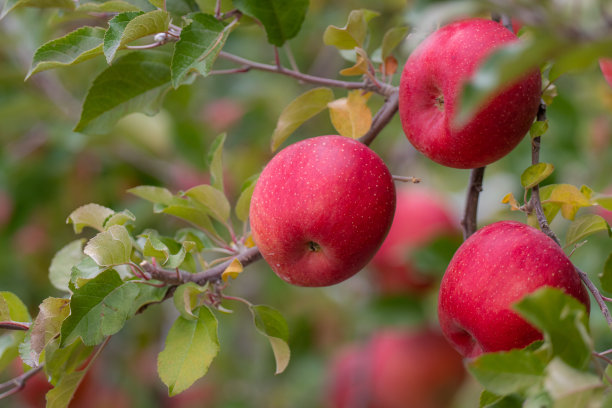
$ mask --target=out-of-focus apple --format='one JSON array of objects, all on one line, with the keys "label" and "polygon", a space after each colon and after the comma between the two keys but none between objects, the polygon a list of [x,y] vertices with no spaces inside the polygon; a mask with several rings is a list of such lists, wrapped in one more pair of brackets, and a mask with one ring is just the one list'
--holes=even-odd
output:
[{"label": "out-of-focus apple", "polygon": [[607,83],[612,87],[612,59],[605,58],[599,60],[600,68]]},{"label": "out-of-focus apple", "polygon": [[282,150],[269,162],[261,174],[253,193],[250,209],[250,216],[253,238],[264,258],[279,277],[292,284],[302,286],[326,286],[338,283],[352,276],[369,262],[382,243],[391,225],[395,208],[395,190],[391,174],[382,160],[368,147],[357,141],[342,136],[320,136],[296,143]]},{"label": "out-of-focus apple", "polygon": [[387,294],[412,293],[414,294],[426,292],[432,285],[435,280],[432,275],[418,269],[410,260],[411,253],[416,249],[425,246],[440,237],[453,235],[458,233],[458,225],[457,221],[440,196],[432,191],[420,188],[398,190],[395,216],[390,231],[381,247],[372,260],[371,265],[374,273],[375,283],[379,286],[382,293]]}]

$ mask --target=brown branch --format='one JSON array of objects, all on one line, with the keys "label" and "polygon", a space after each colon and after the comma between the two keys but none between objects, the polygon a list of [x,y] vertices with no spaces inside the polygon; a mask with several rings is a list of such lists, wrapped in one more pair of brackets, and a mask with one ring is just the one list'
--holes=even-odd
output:
[{"label": "brown branch", "polygon": [[479,196],[483,189],[482,185],[485,169],[485,167],[471,169],[469,185],[467,192],[466,202],[464,214],[461,224],[463,232],[464,241],[477,230],[477,213],[479,200]]},{"label": "brown branch", "polygon": [[4,383],[0,384],[0,390],[8,389],[9,390],[0,394],[0,400],[16,393],[20,391],[24,387],[26,382],[44,368],[44,364],[41,365],[26,372]]},{"label": "brown branch", "polygon": [[583,271],[578,268],[579,267],[574,266],[576,271],[583,282],[592,293],[598,305],[601,310],[603,315],[611,330],[612,328],[612,317],[609,310],[606,305],[601,294],[597,288],[589,278],[587,274]]},{"label": "brown branch", "polygon": [[[391,87],[395,90],[388,97],[386,101],[374,117],[369,131],[358,140],[366,145],[370,145],[372,142],[387,125],[398,111],[399,95],[397,88]],[[389,85],[381,84],[381,86],[387,87]]]},{"label": "brown branch", "polygon": [[15,330],[27,331],[30,328],[30,324],[26,323],[22,323],[11,321],[0,321],[0,329]]}]

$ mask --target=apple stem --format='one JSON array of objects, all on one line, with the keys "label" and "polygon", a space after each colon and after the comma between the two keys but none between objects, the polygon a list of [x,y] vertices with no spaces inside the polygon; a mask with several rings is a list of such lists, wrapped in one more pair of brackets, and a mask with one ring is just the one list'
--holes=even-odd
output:
[{"label": "apple stem", "polygon": [[483,187],[482,187],[485,169],[485,167],[479,167],[481,168],[472,169],[470,175],[469,185],[467,193],[464,216],[461,222],[464,241],[477,230],[477,213],[480,193],[483,191]]}]

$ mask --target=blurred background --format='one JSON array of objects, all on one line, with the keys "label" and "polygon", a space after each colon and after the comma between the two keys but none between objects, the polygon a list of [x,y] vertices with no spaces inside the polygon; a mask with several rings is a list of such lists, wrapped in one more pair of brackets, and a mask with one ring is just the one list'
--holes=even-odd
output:
[{"label": "blurred background", "polygon": [[[127,208],[136,215],[136,232],[150,226],[170,235],[183,224],[167,216],[153,214],[151,205],[126,193],[129,188],[144,184],[164,186],[175,192],[209,181],[205,161],[209,145],[220,132],[228,132],[224,157],[226,191],[234,202],[244,181],[261,170],[272,155],[268,146],[280,112],[290,101],[310,87],[277,75],[259,72],[196,79],[195,84],[168,93],[162,111],[153,118],[136,113],[121,120],[110,134],[95,137],[73,132],[85,94],[95,76],[107,66],[101,57],[76,66],[39,73],[24,83],[35,48],[84,24],[104,24],[103,17],[64,15],[55,11],[20,9],[0,21],[0,289],[16,293],[36,316],[38,304],[46,297],[60,295],[48,282],[48,267],[55,252],[74,238],[72,226],[66,224],[66,216],[80,205],[95,202],[118,211]],[[408,196],[416,190],[423,196],[432,194],[447,219],[443,227],[421,232],[425,227],[403,220],[407,237],[405,262],[421,272],[421,284],[406,283],[406,289],[386,290],[379,275],[387,266],[372,265],[351,279],[333,287],[318,289],[292,287],[278,279],[263,261],[251,265],[226,292],[280,309],[289,322],[292,359],[286,372],[274,376],[274,359],[266,339],[255,331],[248,311],[240,304],[227,304],[233,315],[218,313],[221,350],[206,376],[182,395],[170,399],[156,372],[156,356],[176,315],[171,304],[151,307],[114,336],[78,394],[74,406],[161,407],[327,407],[365,380],[346,373],[339,376],[349,383],[339,385],[336,372],[363,372],[363,359],[382,342],[419,343],[413,338],[436,331],[436,287],[454,247],[460,242],[458,231],[469,171],[444,168],[419,155],[406,140],[396,116],[371,146],[384,159],[393,174],[422,178],[421,186],[397,185]],[[546,183],[587,184],[599,193],[612,187],[612,93],[595,64],[583,73],[561,77],[557,82],[558,94],[548,111],[550,129],[542,139],[541,160],[555,165],[556,170]],[[321,36],[328,25],[343,26],[351,9],[368,8],[382,13],[370,23],[369,51],[378,48],[385,30],[420,19],[433,2],[396,0],[312,0],[301,33],[288,43],[302,72],[331,78],[348,65],[334,48],[323,45]],[[520,174],[531,163],[528,137],[508,156],[487,168],[479,211],[479,226],[503,219],[526,219],[500,202],[509,191],[522,198]],[[260,62],[273,63],[274,54],[259,26],[247,25],[231,34],[225,50]],[[605,234],[595,235],[572,255],[572,261],[595,278],[601,271],[611,246]],[[455,380],[445,386],[452,398],[431,407],[476,407],[481,388],[470,379],[461,382],[462,370],[455,370]],[[335,132],[326,112],[304,124],[287,142]],[[0,403],[6,407],[42,406],[43,381]],[[437,363],[434,358],[417,360],[402,354],[405,365],[421,373],[438,364],[441,372],[452,371],[453,357]],[[600,346],[612,341],[604,320],[595,309],[591,317],[594,336]],[[568,224],[558,217],[551,226],[563,237]],[[394,53],[401,67],[409,52],[407,44]],[[4,381],[20,371],[17,364],[0,374]],[[374,113],[383,102],[380,97],[374,96],[368,101]],[[334,90],[336,99],[347,95],[345,90]],[[220,59],[214,68],[232,67]],[[414,389],[427,390],[428,383]]]}]

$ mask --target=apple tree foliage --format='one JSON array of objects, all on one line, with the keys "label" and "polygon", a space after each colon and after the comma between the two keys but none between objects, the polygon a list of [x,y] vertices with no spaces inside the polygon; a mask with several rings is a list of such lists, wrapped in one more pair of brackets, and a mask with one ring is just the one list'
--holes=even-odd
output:
[{"label": "apple tree foliage", "polygon": [[[5,0],[0,18],[23,8],[59,9],[54,18],[73,22],[71,31],[41,44],[31,56],[31,69],[22,75],[30,82],[42,71],[78,65],[97,58],[108,64],[91,82],[73,131],[94,137],[106,134],[125,116],[135,112],[157,114],[168,94],[220,75],[237,75],[256,69],[317,86],[298,94],[280,113],[269,143],[273,153],[306,121],[326,110],[336,133],[370,143],[397,112],[397,74],[402,63],[395,58],[397,46],[410,47],[439,24],[462,15],[493,15],[507,23],[511,16],[525,24],[518,34],[522,41],[497,49],[465,85],[458,122],[468,120],[493,93],[534,67],[540,67],[544,80],[543,101],[549,105],[556,97],[555,81],[564,76],[582,74],[603,58],[612,57],[612,10],[604,4],[544,1],[537,7],[528,1],[469,1],[411,5],[406,8],[406,24],[387,28],[383,33],[371,33],[370,26],[380,13],[363,7],[349,12],[344,24],[330,25],[324,32],[308,34],[321,37],[321,45],[334,46],[347,62],[339,75],[353,80],[316,77],[282,65],[279,55],[308,19],[309,0],[238,0],[217,2],[206,0],[116,0],[83,2],[68,0]],[[227,285],[239,285],[244,268],[260,257],[249,233],[248,210],[257,175],[244,180],[239,197],[231,203],[224,190],[224,146],[231,135],[220,134],[208,148],[207,159],[211,182],[175,192],[161,186],[141,185],[128,192],[151,205],[153,213],[183,220],[185,227],[168,236],[140,224],[132,211],[89,203],[74,210],[67,218],[77,235],[89,231],[91,238],[77,238],[58,251],[49,267],[49,280],[62,295],[45,299],[32,317],[23,302],[11,292],[0,292],[0,323],[5,330],[0,334],[0,369],[19,356],[30,370],[43,370],[54,388],[47,394],[47,406],[66,407],[87,371],[110,337],[121,331],[128,321],[156,303],[171,302],[178,313],[157,356],[157,372],[171,395],[182,393],[205,374],[217,355],[224,352],[218,336],[218,316],[243,306],[252,314],[254,330],[266,337],[273,351],[277,374],[286,370],[290,357],[288,324],[277,309],[225,294]],[[544,333],[544,340],[525,349],[486,354],[466,362],[469,371],[485,388],[480,397],[480,407],[612,407],[612,361],[605,350],[599,352],[589,325],[589,315],[582,304],[553,289],[541,289],[514,305],[517,312]],[[562,247],[572,251],[592,234],[611,231],[604,217],[580,209],[592,206],[612,210],[612,198],[583,185],[557,182],[540,186],[555,173],[555,165],[539,161],[538,155],[516,180],[524,189],[524,196],[517,198],[511,193],[500,199],[513,210],[525,212],[529,224],[543,227],[536,214],[540,206],[547,224],[560,217],[568,221]],[[263,29],[277,60],[271,64],[256,62],[228,52],[234,32],[255,27]],[[530,136],[539,153],[540,140],[546,151],[548,121],[541,115],[531,128]],[[612,252],[595,285],[612,294]],[[371,99],[383,104],[378,114],[372,115]],[[229,68],[216,68],[220,59],[235,65]],[[435,253],[420,257],[439,263]],[[540,203],[529,199],[539,193]]]}]

